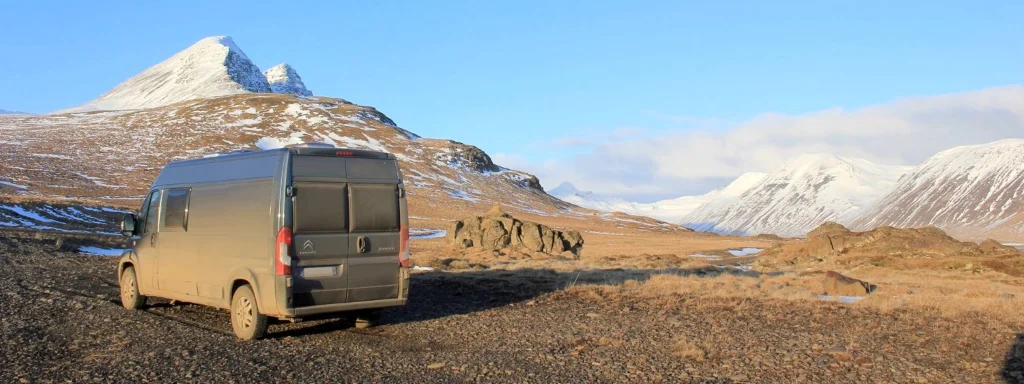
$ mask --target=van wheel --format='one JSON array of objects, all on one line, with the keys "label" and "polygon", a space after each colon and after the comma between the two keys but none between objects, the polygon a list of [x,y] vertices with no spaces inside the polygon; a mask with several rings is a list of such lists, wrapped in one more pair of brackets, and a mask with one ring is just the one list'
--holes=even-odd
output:
[{"label": "van wheel", "polygon": [[233,296],[232,301],[231,317],[233,330],[236,336],[243,340],[247,340],[258,339],[264,336],[268,326],[268,317],[260,313],[254,293],[249,285],[243,285],[236,290]]},{"label": "van wheel", "polygon": [[140,309],[145,303],[147,298],[139,293],[137,277],[133,267],[128,265],[122,272],[119,283],[120,285],[120,295],[122,304],[126,309],[135,310]]},{"label": "van wheel", "polygon": [[375,326],[380,322],[381,312],[380,310],[368,310],[357,313],[355,323],[355,328],[360,329],[364,329],[369,328]]}]

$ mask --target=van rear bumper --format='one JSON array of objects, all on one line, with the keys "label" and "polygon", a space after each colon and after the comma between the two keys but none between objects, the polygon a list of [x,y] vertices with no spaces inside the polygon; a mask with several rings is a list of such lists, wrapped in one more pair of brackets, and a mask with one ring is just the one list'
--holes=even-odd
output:
[{"label": "van rear bumper", "polygon": [[286,312],[285,317],[299,317],[349,311],[367,309],[385,308],[389,307],[404,306],[407,302],[407,298],[399,298],[395,299],[388,299],[346,303],[332,304],[295,308],[289,308]]}]

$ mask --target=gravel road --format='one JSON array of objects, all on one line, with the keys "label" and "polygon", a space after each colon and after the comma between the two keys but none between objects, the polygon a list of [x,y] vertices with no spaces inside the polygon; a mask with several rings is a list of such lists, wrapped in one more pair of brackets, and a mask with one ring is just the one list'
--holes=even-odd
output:
[{"label": "gravel road", "polygon": [[[597,289],[562,289],[579,276],[545,271],[502,272],[496,271],[415,273],[409,306],[386,311],[383,325],[367,330],[355,330],[346,319],[272,325],[267,340],[240,342],[231,334],[228,313],[195,305],[175,305],[152,299],[144,311],[128,311],[119,306],[114,259],[65,253],[47,241],[0,237],[0,376],[7,382],[329,382],[385,383],[468,382],[551,383],[760,382],[1019,382],[1024,345],[1012,327],[983,319],[949,319],[902,310],[884,314],[837,303],[813,303],[770,300],[730,300],[683,296],[643,300],[625,295],[598,298]],[[599,278],[582,274],[581,282]]]}]

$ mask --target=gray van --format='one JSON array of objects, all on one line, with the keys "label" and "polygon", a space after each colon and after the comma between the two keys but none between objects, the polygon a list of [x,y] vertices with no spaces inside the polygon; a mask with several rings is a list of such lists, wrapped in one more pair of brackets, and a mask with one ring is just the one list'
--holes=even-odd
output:
[{"label": "gray van", "polygon": [[169,163],[155,181],[138,215],[126,215],[121,228],[130,245],[117,264],[123,307],[136,310],[145,304],[147,296],[229,309],[234,332],[240,339],[254,339],[265,335],[269,318],[293,321],[348,312],[346,316],[355,318],[357,327],[372,326],[379,318],[381,308],[405,305],[409,287],[408,215],[405,194],[397,159],[389,153],[319,146],[311,144],[269,150],[244,152]]}]

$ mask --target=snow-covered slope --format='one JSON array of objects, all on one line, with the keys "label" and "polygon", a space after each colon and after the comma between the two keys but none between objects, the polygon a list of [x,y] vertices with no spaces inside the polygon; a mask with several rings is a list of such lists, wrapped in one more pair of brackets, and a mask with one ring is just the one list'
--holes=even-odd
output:
[{"label": "snow-covered slope", "polygon": [[936,226],[954,235],[971,238],[996,238],[1002,240],[1024,241],[1024,139],[1008,139],[987,144],[957,147],[937,154],[903,177],[890,193],[860,215],[853,222],[854,228],[872,228],[884,225],[904,227]]},{"label": "snow-covered slope", "polygon": [[205,38],[168,59],[151,67],[120,84],[95,100],[79,106],[55,112],[56,114],[100,110],[122,110],[152,108],[189,100],[245,93],[270,93],[271,89],[264,74],[258,68],[233,41],[230,37],[223,36]]},{"label": "snow-covered slope", "polygon": [[768,174],[751,172],[743,175],[721,190],[714,190],[702,195],[692,196],[686,196],[649,203],[630,202],[620,198],[601,197],[591,192],[578,191],[572,184],[564,183],[558,187],[547,192],[564,201],[586,208],[610,212],[620,212],[629,214],[649,217],[669,222],[678,222],[695,209],[712,201],[725,201],[736,198],[762,180]]},{"label": "snow-covered slope", "polygon": [[295,70],[291,66],[286,63],[282,63],[271,68],[264,72],[266,78],[273,93],[292,94],[304,96],[311,96],[312,92],[307,89],[301,78]]},{"label": "snow-covered slope", "polygon": [[769,233],[787,236],[803,236],[808,231],[826,221],[847,221],[889,191],[901,175],[909,171],[913,167],[880,165],[866,160],[846,158],[832,155],[809,154],[797,157],[775,170],[737,197],[709,201],[691,212],[681,221],[684,225],[697,230],[739,234],[752,234]]}]

